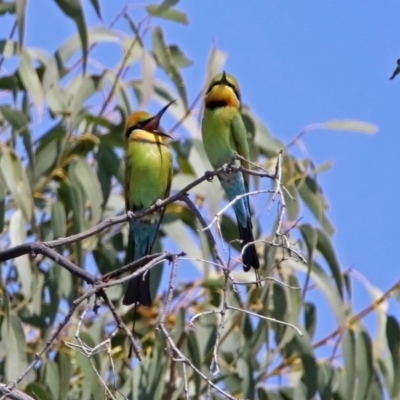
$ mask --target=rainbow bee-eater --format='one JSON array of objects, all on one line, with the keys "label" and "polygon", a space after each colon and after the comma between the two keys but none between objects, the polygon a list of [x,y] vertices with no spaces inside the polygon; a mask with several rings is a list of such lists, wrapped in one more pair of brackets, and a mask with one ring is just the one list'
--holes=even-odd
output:
[{"label": "rainbow bee-eater", "polygon": [[[202,137],[206,154],[213,168],[217,169],[230,162],[235,154],[241,155],[244,159],[249,160],[249,148],[246,129],[240,113],[241,106],[240,89],[237,81],[233,76],[224,72],[217,75],[212,79],[205,96],[204,116],[202,122]],[[242,259],[244,271],[249,271],[252,266],[255,270],[257,280],[259,279],[259,261],[254,243],[250,209],[249,196],[243,196],[236,201],[233,206],[237,221],[242,247],[247,246],[242,252]],[[238,196],[248,193],[249,175],[240,172],[236,173],[221,173],[218,177],[229,201],[233,201]],[[249,167],[246,161],[236,161],[245,168]]]},{"label": "rainbow bee-eater", "polygon": [[[173,101],[164,107],[154,116],[142,111],[136,112],[129,116],[126,122],[124,131],[126,148],[125,163],[125,197],[126,211],[138,212],[151,206],[160,200],[169,196],[173,172],[172,165],[172,155],[163,139],[172,137],[158,130],[162,115],[173,102]],[[135,261],[151,253],[165,209],[161,209],[136,220],[130,220],[131,239],[133,237],[133,256]],[[151,306],[152,302],[150,290],[150,270],[130,280],[123,299],[123,305],[129,305],[138,303],[144,306]]]}]

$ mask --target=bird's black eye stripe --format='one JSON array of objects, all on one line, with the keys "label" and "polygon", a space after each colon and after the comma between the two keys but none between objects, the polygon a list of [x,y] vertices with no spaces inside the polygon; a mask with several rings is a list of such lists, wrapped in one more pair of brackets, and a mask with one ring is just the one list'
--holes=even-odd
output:
[{"label": "bird's black eye stripe", "polygon": [[129,137],[133,130],[141,129],[153,118],[149,118],[149,119],[142,121],[139,122],[134,125],[129,127],[126,131],[126,137]]},{"label": "bird's black eye stripe", "polygon": [[225,85],[230,87],[233,91],[239,101],[240,101],[240,96],[235,86],[231,83],[227,81],[225,81],[221,79],[221,80],[215,82],[211,85],[206,93],[207,94],[209,94],[214,87],[218,85]]}]

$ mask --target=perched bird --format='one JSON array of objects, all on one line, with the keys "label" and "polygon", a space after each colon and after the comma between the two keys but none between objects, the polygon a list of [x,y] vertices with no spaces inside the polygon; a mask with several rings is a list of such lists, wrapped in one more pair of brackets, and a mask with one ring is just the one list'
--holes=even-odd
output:
[{"label": "perched bird", "polygon": [[400,59],[398,59],[397,62],[397,66],[395,70],[390,78],[390,80],[393,80],[400,72]]},{"label": "perched bird", "polygon": [[[168,135],[158,130],[161,117],[174,100],[161,109],[155,116],[142,111],[136,112],[129,116],[125,125],[125,142],[126,146],[125,165],[126,169],[125,178],[125,198],[126,210],[134,212],[145,209],[156,203],[158,199],[163,199],[169,196],[173,171],[172,166],[172,154],[164,142],[164,137],[172,138]],[[165,210],[165,208],[146,215],[139,219],[130,221],[131,236],[133,240],[133,256],[135,260],[150,254]],[[152,302],[150,290],[150,271],[147,272],[130,280],[123,299],[123,305],[129,305],[138,303],[144,306],[151,306]]]},{"label": "perched bird", "polygon": [[[204,114],[202,122],[202,135],[205,151],[212,167],[216,169],[231,161],[233,156],[237,154],[249,161],[249,148],[246,129],[240,113],[241,103],[239,85],[233,76],[224,72],[215,76],[211,82],[206,93],[205,100]],[[249,196],[244,196],[236,201],[233,206],[236,215],[242,247],[254,241],[251,219]],[[240,173],[222,173],[218,177],[230,202],[237,196],[242,195],[248,192],[248,176]],[[249,271],[252,266],[255,270],[257,281],[259,278],[259,261],[254,243],[245,248],[242,257],[244,271]],[[243,167],[248,168],[247,161],[240,161]]]}]

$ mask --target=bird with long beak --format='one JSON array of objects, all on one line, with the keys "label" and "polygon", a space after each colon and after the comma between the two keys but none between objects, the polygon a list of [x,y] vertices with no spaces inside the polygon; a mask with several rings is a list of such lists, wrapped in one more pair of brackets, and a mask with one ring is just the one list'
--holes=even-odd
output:
[{"label": "bird with long beak", "polygon": [[[173,172],[172,165],[172,155],[164,140],[171,137],[165,133],[159,131],[160,119],[174,100],[169,103],[154,116],[142,111],[136,112],[129,116],[125,125],[125,143],[126,147],[125,162],[125,197],[126,211],[136,212],[146,209],[154,204],[159,200],[169,197]],[[137,260],[151,253],[165,209],[165,208],[146,215],[139,219],[130,221],[131,236],[133,240],[133,258]],[[152,306],[152,300],[150,290],[150,270],[134,278],[129,281],[123,300],[123,305],[139,304],[146,306]]]},{"label": "bird with long beak", "polygon": [[[235,154],[239,155],[249,161],[249,148],[246,129],[240,113],[241,103],[240,90],[237,80],[231,75],[224,72],[216,75],[212,80],[205,95],[205,104],[202,122],[202,137],[206,154],[213,168],[217,169],[230,162]],[[258,257],[254,243],[250,209],[249,196],[243,196],[236,201],[233,206],[237,221],[240,238],[242,242],[242,259],[244,271],[248,272],[252,266],[254,268],[257,280],[259,280],[258,270],[260,266]],[[218,177],[229,201],[233,201],[236,197],[248,193],[249,176],[240,172],[236,173],[221,173]],[[250,168],[247,161],[236,161],[245,168]]]}]

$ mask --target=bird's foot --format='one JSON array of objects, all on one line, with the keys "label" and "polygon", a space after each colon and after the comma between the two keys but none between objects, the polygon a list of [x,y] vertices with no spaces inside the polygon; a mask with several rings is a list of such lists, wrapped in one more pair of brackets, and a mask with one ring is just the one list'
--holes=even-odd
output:
[{"label": "bird's foot", "polygon": [[225,174],[226,173],[228,174],[232,172],[232,165],[229,163],[227,163],[223,165],[222,168]]},{"label": "bird's foot", "polygon": [[163,207],[162,202],[163,204],[163,200],[162,199],[158,199],[154,204],[157,209],[159,210]]},{"label": "bird's foot", "polygon": [[135,215],[131,210],[128,210],[127,213],[128,218],[131,220],[133,220]]},{"label": "bird's foot", "polygon": [[211,182],[213,179],[214,178],[213,171],[206,171],[204,175],[206,176],[204,177],[208,180],[207,181]]}]

